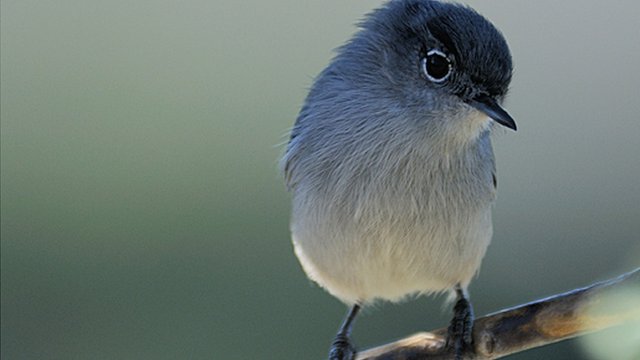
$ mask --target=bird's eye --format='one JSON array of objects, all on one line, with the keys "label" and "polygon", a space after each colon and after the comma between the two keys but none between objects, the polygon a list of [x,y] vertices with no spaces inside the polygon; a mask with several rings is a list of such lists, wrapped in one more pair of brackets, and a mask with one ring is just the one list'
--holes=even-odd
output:
[{"label": "bird's eye", "polygon": [[433,82],[440,83],[446,80],[449,76],[451,74],[452,68],[451,62],[447,56],[442,52],[438,50],[430,50],[427,54],[425,58],[422,59],[422,69],[425,74],[429,80]]}]

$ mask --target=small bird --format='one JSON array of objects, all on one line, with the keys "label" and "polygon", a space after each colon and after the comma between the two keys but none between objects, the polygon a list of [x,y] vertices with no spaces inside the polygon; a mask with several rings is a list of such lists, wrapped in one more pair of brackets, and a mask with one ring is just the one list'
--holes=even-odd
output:
[{"label": "small bird", "polygon": [[472,349],[473,310],[467,294],[468,285],[478,270],[492,235],[491,207],[496,195],[496,172],[490,134],[497,124],[516,130],[514,119],[500,106],[506,95],[512,76],[512,60],[505,38],[490,22],[469,7],[460,4],[430,0],[391,0],[368,15],[353,38],[339,48],[335,57],[315,80],[294,125],[281,165],[292,200],[291,232],[295,252],[308,277],[349,306],[349,311],[332,345],[329,355],[330,360],[352,359],[356,352],[350,340],[351,326],[360,308],[378,300],[397,302],[413,294],[431,294],[449,291],[457,299],[446,345],[458,360]]}]

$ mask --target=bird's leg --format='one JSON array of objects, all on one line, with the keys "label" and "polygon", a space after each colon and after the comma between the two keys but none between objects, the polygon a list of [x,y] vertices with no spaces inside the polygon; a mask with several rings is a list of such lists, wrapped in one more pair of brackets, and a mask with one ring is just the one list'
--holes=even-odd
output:
[{"label": "bird's leg", "polygon": [[350,341],[351,328],[355,318],[360,309],[360,305],[356,304],[350,309],[332,344],[329,354],[329,360],[351,360],[354,358],[356,351]]},{"label": "bird's leg", "polygon": [[456,290],[457,300],[454,307],[454,316],[448,328],[448,337],[446,347],[455,354],[455,360],[462,360],[465,354],[473,353],[473,329],[474,315],[472,306],[464,290],[458,285],[455,290]]}]

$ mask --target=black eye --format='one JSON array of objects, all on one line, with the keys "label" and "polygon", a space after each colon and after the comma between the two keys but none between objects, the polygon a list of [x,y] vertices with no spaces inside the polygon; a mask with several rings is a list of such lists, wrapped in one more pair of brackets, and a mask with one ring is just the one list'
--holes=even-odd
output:
[{"label": "black eye", "polygon": [[430,50],[427,55],[422,61],[422,68],[427,78],[433,82],[440,83],[447,79],[451,73],[452,69],[451,62],[444,53],[438,50]]}]

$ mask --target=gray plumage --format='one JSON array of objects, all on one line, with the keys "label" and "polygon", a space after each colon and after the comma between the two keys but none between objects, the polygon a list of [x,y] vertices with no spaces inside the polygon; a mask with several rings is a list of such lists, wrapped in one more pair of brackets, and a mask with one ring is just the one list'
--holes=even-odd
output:
[{"label": "gray plumage", "polygon": [[[368,15],[357,34],[341,48],[330,64],[316,79],[293,128],[291,138],[281,162],[288,186],[293,195],[291,230],[296,254],[309,277],[346,304],[365,304],[378,299],[397,301],[410,294],[438,292],[460,287],[465,290],[478,269],[492,235],[491,206],[495,198],[495,168],[490,133],[495,121],[515,129],[515,124],[498,105],[506,95],[512,72],[511,58],[504,38],[489,22],[470,8],[457,4],[423,0],[394,0]],[[443,62],[437,54],[445,54],[451,71],[441,82],[428,75],[425,59]]]}]

